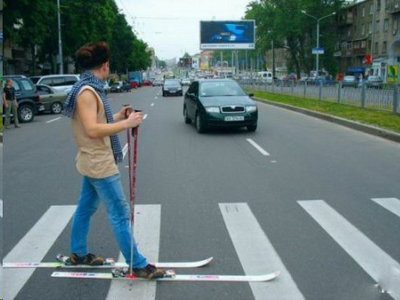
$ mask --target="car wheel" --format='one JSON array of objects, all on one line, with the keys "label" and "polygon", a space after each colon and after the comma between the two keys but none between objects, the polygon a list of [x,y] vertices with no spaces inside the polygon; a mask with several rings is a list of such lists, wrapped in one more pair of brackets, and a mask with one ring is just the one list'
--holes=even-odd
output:
[{"label": "car wheel", "polygon": [[186,107],[185,106],[183,110],[184,120],[186,124],[190,124],[191,122],[191,120],[188,116]]},{"label": "car wheel", "polygon": [[50,110],[52,114],[60,114],[63,108],[63,107],[62,103],[58,102],[54,102],[51,106]]},{"label": "car wheel", "polygon": [[163,91],[162,95],[164,98],[166,96],[164,92]]},{"label": "car wheel", "polygon": [[20,105],[18,109],[18,117],[20,122],[23,123],[27,123],[33,121],[34,117],[34,108],[30,105],[26,105]]},{"label": "car wheel", "polygon": [[200,113],[197,113],[196,116],[196,129],[198,133],[204,133],[206,129],[203,118],[202,118]]},{"label": "car wheel", "polygon": [[251,132],[255,132],[257,129],[257,125],[248,125],[247,128],[248,131]]}]

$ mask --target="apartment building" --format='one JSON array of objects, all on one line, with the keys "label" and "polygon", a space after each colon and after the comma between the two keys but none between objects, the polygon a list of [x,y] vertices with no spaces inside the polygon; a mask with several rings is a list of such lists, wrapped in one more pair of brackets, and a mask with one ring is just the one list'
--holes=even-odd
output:
[{"label": "apartment building", "polygon": [[385,81],[392,82],[400,82],[399,70],[400,58],[400,0],[366,0],[351,5],[341,10],[338,14],[337,24],[338,28],[338,38],[335,55],[334,55],[338,62],[339,68],[343,73],[361,74],[366,75],[372,74],[381,76]]}]

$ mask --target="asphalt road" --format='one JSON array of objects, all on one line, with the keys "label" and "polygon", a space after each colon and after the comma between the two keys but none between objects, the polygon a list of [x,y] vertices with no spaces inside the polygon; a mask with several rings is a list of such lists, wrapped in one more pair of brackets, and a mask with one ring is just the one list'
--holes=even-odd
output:
[{"label": "asphalt road", "polygon": [[[153,236],[149,229],[155,225],[157,235],[147,243],[138,238],[139,248],[149,257],[163,261],[183,261],[214,257],[213,263],[203,269],[178,271],[182,273],[217,274],[260,274],[280,270],[282,275],[274,282],[253,284],[241,283],[142,283],[131,286],[99,280],[50,278],[53,269],[38,269],[28,276],[26,270],[5,270],[5,291],[20,300],[86,299],[193,299],[224,300],[271,299],[354,300],[399,299],[400,221],[398,213],[400,200],[399,169],[400,145],[393,142],[280,108],[259,104],[259,126],[255,134],[243,130],[212,130],[205,134],[198,134],[193,125],[184,124],[182,113],[182,97],[160,97],[160,88],[146,87],[123,94],[110,94],[114,110],[128,103],[144,112],[146,118],[139,130],[139,155],[137,185],[137,204],[151,210],[160,209],[160,215],[151,214],[149,225],[140,228],[144,238]],[[70,208],[63,206],[76,204],[81,179],[75,169],[75,148],[67,118],[53,115],[40,115],[31,123],[5,131],[4,162],[4,255],[22,260],[43,248],[42,261],[53,261],[58,252],[69,254]],[[93,219],[90,236],[90,252],[109,257],[118,257],[118,250],[104,211],[100,209]],[[33,242],[20,244],[32,237],[31,230],[41,222],[52,206],[57,217],[47,222]],[[125,160],[119,169],[128,195],[128,176]],[[126,144],[126,133],[120,133],[122,145]],[[24,278],[9,283],[7,278]],[[63,216],[66,221],[59,226]],[[138,217],[136,227],[141,227]],[[122,293],[117,297],[112,291]],[[14,293],[7,290],[11,285]],[[57,234],[47,234],[55,230]]]}]

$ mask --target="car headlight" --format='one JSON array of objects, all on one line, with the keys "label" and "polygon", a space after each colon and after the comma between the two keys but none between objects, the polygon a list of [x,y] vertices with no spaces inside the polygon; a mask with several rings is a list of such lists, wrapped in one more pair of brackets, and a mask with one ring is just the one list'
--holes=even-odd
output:
[{"label": "car headlight", "polygon": [[252,112],[257,111],[257,106],[246,106],[246,112]]},{"label": "car headlight", "polygon": [[220,111],[219,107],[205,107],[205,110],[210,113],[219,113]]}]

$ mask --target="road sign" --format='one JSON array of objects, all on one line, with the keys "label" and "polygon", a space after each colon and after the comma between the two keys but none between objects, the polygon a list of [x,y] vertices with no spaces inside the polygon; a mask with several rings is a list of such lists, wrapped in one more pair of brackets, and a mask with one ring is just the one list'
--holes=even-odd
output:
[{"label": "road sign", "polygon": [[324,54],[324,48],[313,48],[312,50],[312,54]]}]

